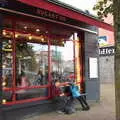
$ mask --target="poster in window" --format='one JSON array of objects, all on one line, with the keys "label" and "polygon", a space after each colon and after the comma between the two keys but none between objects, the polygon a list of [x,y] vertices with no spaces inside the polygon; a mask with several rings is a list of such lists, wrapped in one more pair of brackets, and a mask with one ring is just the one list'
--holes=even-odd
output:
[{"label": "poster in window", "polygon": [[89,77],[92,78],[98,78],[98,65],[97,58],[91,58],[93,57],[89,58]]}]

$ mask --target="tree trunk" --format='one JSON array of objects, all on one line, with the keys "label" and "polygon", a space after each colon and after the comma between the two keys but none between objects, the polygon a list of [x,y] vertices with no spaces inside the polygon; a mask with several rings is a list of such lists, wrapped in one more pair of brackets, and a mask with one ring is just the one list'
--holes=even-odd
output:
[{"label": "tree trunk", "polygon": [[116,108],[116,120],[120,120],[120,0],[113,0],[114,17],[114,21],[115,35],[115,94]]}]

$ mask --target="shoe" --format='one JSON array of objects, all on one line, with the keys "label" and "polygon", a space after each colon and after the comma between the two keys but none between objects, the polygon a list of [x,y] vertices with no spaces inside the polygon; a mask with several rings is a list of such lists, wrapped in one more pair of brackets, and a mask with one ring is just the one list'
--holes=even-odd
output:
[{"label": "shoe", "polygon": [[85,107],[87,108],[82,108],[83,111],[86,111],[90,109],[89,107]]},{"label": "shoe", "polygon": [[90,109],[89,105],[87,108],[86,106],[86,110],[89,110]]},{"label": "shoe", "polygon": [[58,112],[56,113],[63,114],[64,112],[59,110],[55,112]]},{"label": "shoe", "polygon": [[86,111],[86,108],[82,108],[82,111]]}]

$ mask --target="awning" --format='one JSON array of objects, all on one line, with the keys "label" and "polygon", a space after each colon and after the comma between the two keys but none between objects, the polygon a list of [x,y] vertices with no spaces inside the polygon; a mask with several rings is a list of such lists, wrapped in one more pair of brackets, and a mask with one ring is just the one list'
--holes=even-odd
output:
[{"label": "awning", "polygon": [[52,12],[54,12],[61,15],[77,20],[79,20],[79,21],[87,23],[87,24],[95,26],[101,28],[111,31],[115,31],[114,30],[112,26],[108,24],[98,20],[99,19],[96,19],[91,16],[86,15],[72,10],[71,8],[71,10],[67,8],[60,6],[60,5],[49,2],[46,0],[17,0],[19,1],[26,4],[39,8],[40,8],[51,11]]}]

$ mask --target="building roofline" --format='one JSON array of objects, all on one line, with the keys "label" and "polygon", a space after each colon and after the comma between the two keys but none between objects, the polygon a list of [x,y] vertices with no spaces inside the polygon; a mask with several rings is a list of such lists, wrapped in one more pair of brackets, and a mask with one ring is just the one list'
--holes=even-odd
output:
[{"label": "building roofline", "polygon": [[92,18],[97,20],[101,21],[98,17],[90,13],[89,14],[84,11],[81,9],[75,7],[69,4],[62,2],[58,0],[47,0],[47,1],[60,6],[68,9],[73,11],[84,15]]},{"label": "building roofline", "polygon": [[71,18],[75,20],[83,22],[88,24],[94,26],[105,29],[110,31],[114,31],[114,30],[113,26],[100,20],[96,17],[91,15],[91,14],[89,15],[86,13],[78,9],[64,3],[56,0],[16,0],[26,4],[39,8],[44,9],[49,11],[54,12],[61,15]]}]

